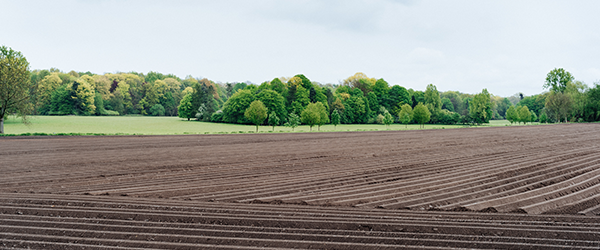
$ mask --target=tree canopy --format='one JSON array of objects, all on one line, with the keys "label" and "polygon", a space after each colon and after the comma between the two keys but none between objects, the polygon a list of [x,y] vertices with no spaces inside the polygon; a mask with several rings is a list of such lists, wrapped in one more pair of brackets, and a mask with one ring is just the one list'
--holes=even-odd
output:
[{"label": "tree canopy", "polygon": [[29,63],[21,53],[5,46],[0,46],[0,134],[4,133],[4,120],[9,113],[16,113],[22,116],[24,121],[31,109],[31,105],[29,101],[30,78],[29,71]]}]

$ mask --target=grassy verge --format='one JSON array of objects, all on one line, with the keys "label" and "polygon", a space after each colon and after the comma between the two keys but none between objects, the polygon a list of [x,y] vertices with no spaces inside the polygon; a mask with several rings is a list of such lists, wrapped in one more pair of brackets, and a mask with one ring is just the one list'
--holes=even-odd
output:
[{"label": "grassy verge", "polygon": [[[23,124],[19,118],[11,117],[5,123],[5,134],[10,135],[95,135],[111,135],[115,134],[134,135],[194,134],[252,133],[256,131],[256,126],[219,123],[210,123],[190,121],[175,117],[124,116],[39,116],[29,116],[29,124]],[[394,124],[389,126],[374,124],[343,124],[336,127],[332,125],[325,125],[320,128],[320,132],[339,131],[365,131],[388,130],[419,130],[419,125],[412,124],[407,126],[400,124]],[[291,128],[280,126],[274,128],[266,126],[259,126],[259,132],[264,133],[275,132],[307,132],[311,129],[307,126],[301,126],[292,131]],[[465,127],[462,125],[451,125],[427,124],[424,129],[444,129]],[[492,121],[484,126],[504,126],[510,123],[503,121]],[[311,131],[319,130],[315,125]]]}]

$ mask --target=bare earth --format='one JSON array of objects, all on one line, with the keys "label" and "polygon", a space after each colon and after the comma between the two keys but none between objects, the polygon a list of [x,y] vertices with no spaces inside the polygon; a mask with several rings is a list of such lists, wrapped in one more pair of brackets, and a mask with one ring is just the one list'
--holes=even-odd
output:
[{"label": "bare earth", "polygon": [[488,249],[599,249],[600,242],[600,124],[563,124],[543,126],[526,126],[441,130],[279,134],[72,137],[0,137],[0,248],[67,249],[341,249],[444,249],[463,248]]}]

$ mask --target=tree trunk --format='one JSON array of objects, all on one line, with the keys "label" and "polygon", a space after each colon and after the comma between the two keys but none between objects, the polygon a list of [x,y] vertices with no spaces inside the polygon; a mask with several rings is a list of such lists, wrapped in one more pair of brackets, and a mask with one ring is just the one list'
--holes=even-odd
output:
[{"label": "tree trunk", "polygon": [[256,125],[256,131],[258,134],[258,125]]},{"label": "tree trunk", "polygon": [[4,117],[0,118],[0,134],[4,134],[4,126],[3,128],[4,124]]}]

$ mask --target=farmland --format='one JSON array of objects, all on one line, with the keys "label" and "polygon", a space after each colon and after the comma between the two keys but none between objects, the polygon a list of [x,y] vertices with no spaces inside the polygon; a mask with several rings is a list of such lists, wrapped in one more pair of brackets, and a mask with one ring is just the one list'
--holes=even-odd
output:
[{"label": "farmland", "polygon": [[600,244],[600,137],[599,124],[559,124],[544,126],[527,126],[424,130],[320,133],[173,135],[153,136],[33,136],[0,138],[1,175],[0,180],[0,247],[51,249],[112,249],[135,248],[178,249],[275,249],[298,248],[341,249],[450,249],[454,248],[505,249],[597,249]]}]

